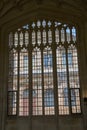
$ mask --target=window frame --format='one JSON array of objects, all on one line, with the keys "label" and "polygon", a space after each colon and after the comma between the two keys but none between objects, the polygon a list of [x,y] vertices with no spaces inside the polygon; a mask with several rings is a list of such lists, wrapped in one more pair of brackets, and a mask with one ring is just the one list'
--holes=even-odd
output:
[{"label": "window frame", "polygon": [[[64,24],[63,23],[60,23],[60,25],[59,25],[59,22],[57,22],[57,25],[56,25],[56,23],[55,23],[55,29],[54,28],[51,28],[52,26],[51,25],[52,23],[48,25],[46,20],[46,25],[44,24],[44,26],[43,26],[43,32],[45,30],[46,35],[44,35],[44,38],[46,40],[46,43],[43,42],[43,45],[42,46],[43,36],[41,35],[42,37],[41,37],[41,42],[40,43],[37,42],[38,39],[37,38],[36,34],[35,36],[32,36],[33,35],[33,32],[35,34],[38,32],[36,31],[36,25],[37,25],[37,23],[34,24],[34,26],[31,28],[31,32],[28,32],[31,37],[31,39],[29,39],[29,42],[31,42],[32,43],[26,44],[25,45],[23,44],[23,45],[20,45],[20,43],[19,42],[21,40],[18,35],[18,39],[19,39],[18,43],[19,45],[17,46],[17,41],[16,42],[13,47],[13,45],[11,45],[12,43],[9,43],[10,45],[9,48],[10,48],[10,50],[14,48],[15,50],[18,51],[18,60],[20,56],[19,56],[19,53],[20,53],[22,48],[24,48],[25,50],[27,50],[27,54],[28,54],[27,56],[28,56],[28,64],[30,65],[28,66],[28,74],[26,76],[31,76],[27,78],[30,78],[30,80],[27,82],[28,83],[28,87],[29,87],[29,85],[31,85],[31,88],[28,89],[32,89],[33,85],[32,85],[32,75],[33,75],[33,71],[31,70],[33,66],[33,64],[36,64],[32,62],[33,60],[32,56],[34,57],[35,60],[35,55],[30,54],[30,52],[33,52],[33,49],[35,49],[37,47],[37,48],[41,49],[41,64],[42,66],[41,66],[41,71],[42,71],[42,114],[41,115],[45,115],[44,112],[45,111],[45,104],[44,101],[46,100],[44,99],[44,93],[45,93],[44,90],[47,90],[44,88],[45,87],[44,77],[43,74],[44,74],[44,69],[43,68],[46,68],[47,69],[48,68],[48,70],[46,70],[46,72],[50,80],[51,80],[51,76],[48,74],[51,73],[51,71],[53,67],[53,87],[55,86],[56,88],[53,88],[54,89],[54,109],[55,109],[55,107],[59,107],[59,106],[56,106],[55,102],[56,98],[58,96],[58,92],[55,91],[58,89],[57,86],[59,81],[58,81],[58,78],[57,78],[57,61],[56,61],[56,57],[58,56],[56,54],[54,50],[56,50],[57,47],[60,47],[63,46],[65,48],[65,52],[66,53],[63,60],[61,55],[61,59],[62,61],[61,61],[61,66],[65,67],[63,65],[66,65],[65,68],[67,72],[67,77],[68,79],[67,79],[67,85],[69,86],[67,88],[68,88],[69,92],[68,92],[68,102],[70,103],[68,105],[69,106],[69,114],[68,115],[70,115],[71,113],[70,113],[71,109],[73,108],[71,107],[71,101],[72,99],[70,99],[72,96],[70,95],[70,90],[69,89],[71,89],[72,90],[72,88],[70,88],[70,85],[69,84],[70,81],[69,81],[69,71],[68,68],[70,66],[70,67],[73,67],[73,56],[70,56],[70,58],[68,57],[68,54],[71,54],[71,52],[68,53],[67,49],[68,49],[68,46],[70,46],[70,43],[73,46],[76,45],[76,47],[77,47],[77,43],[76,43],[74,38],[72,39],[72,36],[71,36],[72,34],[70,36],[69,38],[66,37],[66,32],[68,33],[67,31],[67,28],[70,30],[70,34],[73,27],[73,25],[72,28],[69,28],[70,25],[67,25],[67,27],[65,28],[63,27],[65,29],[63,30],[64,40],[61,40],[60,29],[59,29],[59,26],[61,25],[61,26],[64,26]],[[45,64],[44,64],[44,55],[43,54],[44,51],[43,51],[47,47],[48,49],[51,48],[52,51],[52,54],[48,53],[46,55],[47,55],[47,61],[46,61],[47,63],[46,63],[47,65],[45,66]],[[19,81],[18,81],[17,99],[20,98],[18,96],[19,95],[19,92],[21,88],[20,88],[20,84]],[[56,31],[57,28],[59,32],[59,36],[55,36],[53,35],[54,31]],[[51,63],[48,65],[49,57],[48,57],[49,55],[53,55],[51,56],[51,61],[50,61]],[[29,100],[30,100],[30,98],[32,99],[32,96],[33,94],[31,93],[33,90],[29,91],[31,94],[29,95]],[[40,30],[40,24],[39,23],[37,27],[39,31],[42,31],[42,30]],[[49,36],[47,31],[49,31],[49,30],[51,31],[52,35]],[[20,66],[19,66],[19,61],[17,63],[18,64],[18,72],[20,68]],[[19,108],[18,108],[18,105],[16,109],[18,109],[18,110],[16,110],[17,114],[18,114]],[[19,32],[18,30],[16,32],[20,33],[23,28],[23,26]],[[48,114],[49,116],[51,115],[51,111],[49,110],[49,114]],[[56,43],[54,43],[54,46],[55,48],[53,48],[53,42],[56,41]],[[33,107],[32,105],[33,103],[30,104],[29,106],[31,107]],[[49,29],[46,30],[45,26],[48,27]],[[18,75],[18,77],[17,76],[18,80],[19,80],[20,75]],[[25,28],[26,31],[30,28]],[[32,72],[32,74],[29,74],[29,71]],[[40,86],[37,84],[37,89]],[[55,112],[55,110],[53,110],[54,111],[54,114],[53,115],[55,115],[56,112]],[[63,90],[65,86],[64,86],[61,88]],[[18,50],[18,48],[17,48],[19,46],[20,51]],[[57,37],[58,39],[57,40],[54,40]],[[74,41],[71,42],[70,40],[73,40],[74,39]],[[64,62],[64,59],[65,59],[65,63],[62,63],[62,62]],[[40,73],[38,69],[38,75]],[[80,90],[80,88],[77,87],[78,90]],[[57,99],[57,104],[59,105],[58,103],[58,99]],[[49,87],[50,85],[47,86],[49,90]],[[81,101],[79,96],[80,103],[81,103]],[[69,64],[68,60],[70,61],[70,64]],[[58,115],[61,115],[61,114],[59,114],[57,111]],[[62,114],[62,115],[67,115],[67,114]],[[62,83],[64,82],[61,79]],[[51,43],[49,39],[51,39]],[[39,82],[39,78],[38,78],[38,82]],[[31,112],[32,116],[34,116]],[[43,21],[40,21],[40,22],[43,22]],[[58,26],[58,27],[56,28],[56,26]],[[69,40],[69,41],[66,41],[66,40]],[[76,89],[76,88],[73,88],[73,89]],[[9,93],[9,90],[8,90],[8,93]],[[49,23],[51,22],[48,21]],[[54,29],[53,31],[52,29]],[[55,35],[57,34],[55,33]],[[25,39],[25,41],[27,40]],[[66,45],[65,47],[64,45]],[[69,59],[71,59],[71,61]],[[17,37],[16,40],[17,40]],[[65,40],[65,43],[64,40]],[[37,69],[36,69],[37,72]],[[79,75],[78,75],[79,78]],[[81,107],[81,104],[80,107]],[[17,115],[20,116],[20,115]],[[71,62],[72,61],[72,63]],[[18,73],[19,74],[19,72]],[[55,76],[55,78],[54,77]],[[64,105],[63,106],[64,107]]]}]

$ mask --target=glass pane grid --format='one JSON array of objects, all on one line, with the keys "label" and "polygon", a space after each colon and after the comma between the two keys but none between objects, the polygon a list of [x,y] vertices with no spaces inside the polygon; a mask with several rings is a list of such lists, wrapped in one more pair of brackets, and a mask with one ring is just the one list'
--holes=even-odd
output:
[{"label": "glass pane grid", "polygon": [[69,114],[69,101],[68,90],[67,79],[67,75],[66,60],[66,55],[64,47],[61,46],[57,48],[56,53],[57,67],[57,74],[58,88],[58,102],[59,108],[58,106],[59,114],[60,115],[65,115]]},{"label": "glass pane grid", "polygon": [[20,57],[19,68],[19,115],[22,116],[28,116],[29,114],[29,90],[28,81],[29,83],[28,74],[28,53],[26,49],[22,49],[20,53]]},{"label": "glass pane grid", "polygon": [[45,115],[54,115],[55,114],[54,109],[54,94],[53,79],[53,60],[52,53],[51,49],[47,47],[47,48],[44,49],[43,54],[43,64],[44,78],[44,107]]},{"label": "glass pane grid", "polygon": [[32,74],[33,72],[32,79],[32,83],[33,81],[32,86],[33,84],[32,88],[33,86],[32,95],[32,101],[33,115],[42,115],[42,83],[41,85],[42,81],[42,76],[41,61],[41,53],[39,49],[37,48],[35,48],[32,54]]},{"label": "glass pane grid", "polygon": [[9,91],[8,94],[8,115],[16,115],[17,113],[17,107],[16,109],[17,105],[17,92],[15,91]]},{"label": "glass pane grid", "polygon": [[72,113],[81,113],[80,103],[79,90],[80,89],[75,88],[77,89],[71,89],[71,103],[72,109]]}]

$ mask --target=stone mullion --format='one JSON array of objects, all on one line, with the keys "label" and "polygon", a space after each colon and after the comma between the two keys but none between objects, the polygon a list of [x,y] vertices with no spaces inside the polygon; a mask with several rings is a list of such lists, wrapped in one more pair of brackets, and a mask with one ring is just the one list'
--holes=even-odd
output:
[{"label": "stone mullion", "polygon": [[44,105],[44,77],[43,64],[43,34],[42,36],[43,31],[43,27],[40,28],[41,34],[41,63],[42,67],[41,65],[42,69],[42,114],[44,115],[45,114]]},{"label": "stone mullion", "polygon": [[20,41],[20,37],[19,33],[21,32],[18,32],[18,44],[17,49],[18,57],[17,61],[18,59],[18,63],[17,68],[18,66],[17,71],[18,71],[17,78],[17,116],[19,116],[19,89],[20,77],[20,71],[19,73],[20,65],[20,46],[19,45]]},{"label": "stone mullion", "polygon": [[70,25],[70,43],[72,43],[73,42],[72,37],[72,27]]},{"label": "stone mullion", "polygon": [[48,21],[46,21],[46,25],[45,29],[46,33],[46,47],[48,44],[48,25],[47,27]]},{"label": "stone mullion", "polygon": [[67,43],[67,39],[66,30],[66,26],[64,29],[65,39],[64,45],[65,44]]},{"label": "stone mullion", "polygon": [[[16,94],[16,114],[18,117],[18,112],[17,114],[18,110],[18,104],[17,103],[19,99],[18,98],[18,90],[16,86],[16,92],[15,90]],[[13,45],[12,43],[12,48],[14,48],[17,52],[18,53],[17,47],[16,49],[15,46],[15,35],[14,37],[15,33],[16,32],[13,32],[12,39]],[[17,76],[17,84],[18,82],[18,74]],[[12,85],[13,87],[13,83],[12,81]],[[14,60],[14,56],[13,59],[11,60]],[[13,79],[13,74],[12,77]],[[18,33],[18,32],[17,31],[17,33]],[[14,69],[14,68],[13,67],[13,69]],[[17,69],[18,69],[18,68],[17,67]],[[13,91],[14,93],[14,90]]]},{"label": "stone mullion", "polygon": [[[60,128],[59,127],[58,123],[59,125],[58,121],[59,123],[58,118],[58,113],[59,115],[58,111],[59,113],[58,107],[59,109],[58,104],[58,88],[57,75],[57,66],[56,61],[57,63],[56,58],[56,46],[57,42],[56,44],[55,33],[55,29],[56,29],[53,21],[52,23],[52,49],[53,63],[53,76],[54,90],[54,103],[55,111],[55,115],[56,119],[55,117],[56,121],[56,130]],[[54,77],[55,77],[55,78],[54,79]]]},{"label": "stone mullion", "polygon": [[[58,116],[58,98],[55,97],[58,97],[58,92],[57,85],[58,87],[57,80],[57,72],[56,59],[56,47],[55,34],[55,26],[53,21],[52,23],[52,28],[51,26],[52,34],[52,49],[53,63],[53,77],[54,91],[54,103],[55,111],[55,115]],[[55,78],[54,79],[54,77],[55,77]]]},{"label": "stone mullion", "polygon": [[28,33],[28,78],[29,82],[28,80],[28,85],[29,89],[28,87],[29,93],[29,107],[28,105],[29,109],[28,107],[29,115],[29,129],[32,130],[32,48],[33,50],[32,45],[32,34],[33,28],[32,30],[32,25],[30,22],[30,25]]},{"label": "stone mullion", "polygon": [[61,44],[61,27],[60,26],[58,27],[59,33],[59,44]]},{"label": "stone mullion", "polygon": [[32,32],[33,30],[30,23],[29,33],[29,37],[28,50],[28,60],[29,68],[28,66],[29,74],[28,72],[29,78],[29,116],[31,119],[32,115],[32,49],[33,51],[32,44]]},{"label": "stone mullion", "polygon": [[[69,113],[71,113],[70,110],[70,94],[69,87],[70,89],[69,84],[69,76],[68,63],[68,48],[69,46],[67,40],[67,36],[66,31],[67,27],[64,28],[65,39],[64,46],[66,58],[66,68],[67,80],[68,91],[68,95],[69,105]],[[71,38],[70,37],[70,39],[71,39]]]}]

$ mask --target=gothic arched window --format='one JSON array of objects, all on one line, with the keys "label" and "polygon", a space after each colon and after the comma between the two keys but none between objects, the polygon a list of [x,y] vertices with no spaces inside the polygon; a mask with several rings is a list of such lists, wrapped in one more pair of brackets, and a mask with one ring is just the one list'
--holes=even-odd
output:
[{"label": "gothic arched window", "polygon": [[[9,57],[8,90],[8,115],[28,116],[31,115],[54,115],[57,113],[60,115],[67,115],[81,113],[80,92],[79,70],[78,65],[78,58],[77,35],[77,31],[75,26],[74,26],[56,21],[39,20],[26,25],[25,25],[19,28],[14,31],[9,33]],[[15,103],[16,104],[12,105],[14,101],[15,99]]]}]

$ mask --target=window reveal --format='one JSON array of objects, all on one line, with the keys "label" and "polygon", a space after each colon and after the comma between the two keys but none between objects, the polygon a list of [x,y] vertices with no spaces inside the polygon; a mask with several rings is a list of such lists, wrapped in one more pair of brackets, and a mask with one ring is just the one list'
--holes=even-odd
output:
[{"label": "window reveal", "polygon": [[[15,33],[11,32],[9,35],[9,63],[8,84],[8,115],[17,115],[21,116],[38,115],[55,115],[55,110],[58,110],[58,114],[61,115],[67,115],[75,113],[81,113],[80,100],[80,87],[79,80],[78,59],[77,52],[76,31],[76,27],[72,26],[58,22],[54,22],[43,20],[44,21],[40,21],[34,22],[29,25],[28,24],[15,31]],[[56,106],[55,101],[57,101],[57,105]],[[57,107],[57,109],[54,108]]]}]

